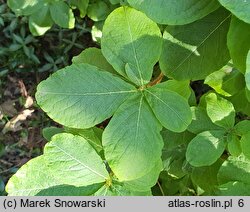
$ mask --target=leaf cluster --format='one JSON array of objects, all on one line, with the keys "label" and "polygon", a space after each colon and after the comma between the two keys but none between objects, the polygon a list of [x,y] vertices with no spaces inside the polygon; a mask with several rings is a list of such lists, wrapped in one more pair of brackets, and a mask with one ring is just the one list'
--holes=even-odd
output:
[{"label": "leaf cluster", "polygon": [[[58,71],[37,86],[36,99],[41,108],[55,121],[65,126],[63,132],[56,130],[46,135],[50,141],[46,146],[43,155],[27,163],[10,180],[7,186],[7,192],[11,195],[57,195],[60,191],[67,195],[150,195],[152,190],[154,195],[193,195],[249,195],[250,126],[249,117],[249,75],[250,71],[249,58],[249,7],[250,1],[207,1],[201,0],[183,1],[173,4],[172,1],[130,0],[109,14],[103,25],[101,40],[101,49],[91,48],[85,50],[72,60],[73,64]],[[197,80],[203,80],[211,89],[199,99],[199,105],[194,100],[194,93],[189,84]],[[103,132],[98,131],[95,126],[109,120]],[[162,73],[154,79],[155,70],[159,68]],[[33,172],[39,164],[43,165],[34,176]]]}]

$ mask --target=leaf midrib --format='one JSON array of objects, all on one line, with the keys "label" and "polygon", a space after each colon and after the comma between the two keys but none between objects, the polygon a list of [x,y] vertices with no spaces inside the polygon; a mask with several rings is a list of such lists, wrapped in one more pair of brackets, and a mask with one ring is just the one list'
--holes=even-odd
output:
[{"label": "leaf midrib", "polygon": [[177,111],[176,111],[172,108],[163,100],[159,97],[153,93],[146,89],[144,90],[147,92],[157,99],[165,105],[173,112],[174,112],[179,119],[187,126],[189,125],[178,113]]},{"label": "leaf midrib", "polygon": [[106,179],[107,178],[103,175],[97,172],[88,166],[81,162],[81,161],[74,157],[70,154],[69,154],[64,150],[58,146],[54,144],[50,145],[53,147],[53,146],[59,149],[60,150],[66,155],[77,162],[79,163],[77,164],[79,164],[86,168],[93,173],[99,176],[100,177],[102,177],[105,181]]},{"label": "leaf midrib", "polygon": [[200,44],[196,46],[196,48],[185,58],[180,63],[176,68],[171,71],[170,70],[170,74],[179,70],[182,70],[178,68],[180,68],[192,55],[195,55],[195,53],[198,49],[199,48],[215,33],[224,23],[225,22],[231,17],[231,14],[229,15],[218,24],[204,39],[205,40],[202,40]]},{"label": "leaf midrib", "polygon": [[40,94],[46,94],[59,95],[74,96],[86,96],[101,95],[99,96],[104,95],[120,94],[129,93],[135,93],[139,91],[135,90],[128,90],[126,91],[116,91],[104,92],[88,93],[73,93],[57,92],[53,92],[39,91]]},{"label": "leaf midrib", "polygon": [[139,61],[137,57],[136,49],[135,49],[133,37],[130,24],[128,20],[126,11],[126,7],[123,7],[126,21],[128,28],[128,30],[130,38],[130,43],[131,43],[134,54],[134,57],[135,59],[138,72],[139,73],[141,86],[145,83],[143,83],[142,73],[140,68]]}]

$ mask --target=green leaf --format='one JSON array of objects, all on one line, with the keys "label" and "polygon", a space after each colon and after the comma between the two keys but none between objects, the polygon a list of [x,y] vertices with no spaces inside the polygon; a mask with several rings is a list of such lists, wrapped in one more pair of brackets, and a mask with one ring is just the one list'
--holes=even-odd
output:
[{"label": "green leaf", "polygon": [[160,30],[157,25],[144,14],[134,9],[127,7],[120,7],[111,13],[106,20],[103,28],[102,49],[103,54],[116,71],[138,85],[143,85],[149,82],[152,76],[153,67],[159,59],[161,53],[162,37]]},{"label": "green leaf", "polygon": [[220,9],[202,19],[190,24],[181,26],[167,26],[164,32],[163,39],[164,39],[163,46],[163,51],[160,60],[161,69],[166,75],[178,80],[183,80],[190,79],[194,80],[203,79],[209,74],[223,67],[230,59],[227,47],[227,34],[229,26],[230,16],[227,11]]},{"label": "green leaf", "polygon": [[29,28],[31,32],[34,36],[38,36],[42,35],[48,30],[52,27],[53,23],[53,21],[50,14],[49,7],[50,6],[46,5],[42,7],[41,7],[38,13],[33,13],[29,18]]},{"label": "green leaf", "polygon": [[[30,161],[24,165],[18,170],[16,174],[11,177],[6,186],[6,190],[9,196],[33,196],[37,195],[41,196],[43,195],[48,196],[71,195],[91,195],[91,187],[95,187],[97,185],[93,185],[90,187],[75,187],[73,182],[71,182],[73,185],[65,185],[64,180],[67,176],[62,177],[62,176],[56,174],[48,165],[46,160],[42,155]],[[96,190],[103,185],[100,184]],[[66,166],[65,166],[65,168],[71,168]]]},{"label": "green leaf", "polygon": [[107,61],[106,59],[102,54],[101,49],[95,48],[88,48],[84,50],[80,53],[80,54],[74,57],[73,56],[72,63],[77,64],[85,63],[96,66],[102,70],[109,71],[110,73],[117,74],[117,73],[113,68]]},{"label": "green leaf", "polygon": [[219,0],[219,1],[224,7],[230,11],[236,16],[240,19],[248,23],[250,23],[250,12],[249,14],[250,8],[250,1],[248,0]]},{"label": "green leaf", "polygon": [[[250,103],[250,91],[246,86],[245,90],[245,94],[248,102]],[[249,109],[249,111],[250,111],[250,110]]]},{"label": "green leaf", "polygon": [[249,184],[245,184],[241,182],[237,181],[230,181],[230,182],[223,184],[218,187],[219,190],[216,195],[221,196],[249,196],[250,194],[250,186]]},{"label": "green leaf", "polygon": [[103,131],[102,129],[95,127],[87,129],[82,129],[66,128],[65,131],[74,135],[78,135],[82,137],[89,142],[90,145],[100,154],[101,151],[103,151],[102,142],[101,144],[101,139]]},{"label": "green leaf", "polygon": [[150,190],[145,192],[140,192],[131,190],[131,189],[126,187],[126,185],[119,183],[115,182],[109,187],[105,185],[98,190],[94,195],[97,196],[151,196],[151,192]]},{"label": "green leaf", "polygon": [[198,134],[204,131],[209,130],[207,131],[213,130],[217,130],[221,129],[220,127],[214,124],[208,116],[206,111],[207,110],[202,107],[191,107],[192,115],[192,121],[190,125],[188,126],[187,130],[195,134]]},{"label": "green leaf", "polygon": [[244,75],[237,70],[232,68],[228,66],[226,66],[221,69],[221,70],[214,72],[208,76],[206,78],[204,83],[208,85],[214,89],[217,93],[222,95],[225,96],[230,96],[234,95],[239,92],[239,91],[245,87],[244,76]]},{"label": "green leaf", "polygon": [[[94,150],[87,140],[79,136],[75,136],[71,134],[64,133],[53,136],[52,141],[47,144],[44,150],[44,154],[45,154],[48,161],[49,165],[53,165],[53,171],[60,176],[68,176],[64,179],[64,183],[70,185],[73,181],[75,185],[80,186],[84,186],[102,182],[109,178],[109,176],[104,164],[104,163],[100,157]],[[65,166],[70,168],[66,169],[65,170]]]},{"label": "green leaf", "polygon": [[101,1],[99,1],[89,4],[87,12],[88,17],[94,21],[100,21],[105,20],[108,15],[110,12],[110,10],[108,6],[105,2]]},{"label": "green leaf", "polygon": [[190,82],[188,80],[186,81],[167,80],[167,81],[154,85],[154,88],[167,89],[175,92],[182,96],[186,99],[188,100],[191,94],[191,89],[189,85]]},{"label": "green leaf", "polygon": [[232,133],[228,134],[227,139],[228,145],[227,147],[230,154],[230,155],[238,157],[236,156],[239,156],[242,152],[242,150],[240,141],[237,135],[231,134]]},{"label": "green leaf", "polygon": [[8,0],[7,3],[10,8],[16,13],[16,15],[20,16],[21,15],[30,15],[36,12],[42,7],[44,6],[45,1],[43,0],[12,0]]},{"label": "green leaf", "polygon": [[213,123],[226,129],[229,129],[233,127],[235,122],[235,112],[233,104],[229,101],[221,97],[220,97],[214,93],[210,93],[205,97],[207,105],[207,113]]},{"label": "green leaf", "polygon": [[174,150],[177,148],[181,148],[182,146],[186,146],[189,142],[190,141],[194,138],[195,135],[187,131],[185,131],[181,133],[176,133],[171,131],[164,128],[161,132],[162,138],[163,136],[164,143],[164,147],[163,151]]},{"label": "green leaf", "polygon": [[241,139],[241,141],[240,139],[243,154],[249,159],[250,159],[250,127],[248,133],[244,134]]},{"label": "green leaf", "polygon": [[250,48],[250,25],[238,19],[234,16],[232,16],[231,22],[228,34],[227,41],[228,46],[230,53],[232,59],[235,67],[241,71],[243,73],[245,72],[246,68],[246,60],[248,52]]},{"label": "green leaf", "polygon": [[219,171],[218,175],[218,179],[221,185],[231,181],[239,181],[243,183],[250,184],[250,160],[245,157],[244,155],[241,155],[237,157],[230,156],[222,165]]},{"label": "green leaf", "polygon": [[247,96],[246,89],[243,89],[236,94],[231,97],[228,98],[228,99],[232,104],[233,102],[234,107],[236,111],[236,112],[240,112],[249,116],[250,116],[250,103],[247,98]]},{"label": "green leaf", "polygon": [[181,132],[185,130],[191,122],[192,116],[191,111],[186,99],[183,98],[183,97],[176,93],[167,89],[160,89],[156,87],[151,87],[145,90],[145,95],[149,104],[154,112],[157,118],[165,128],[175,132]]},{"label": "green leaf", "polygon": [[168,172],[169,175],[175,178],[181,178],[185,175],[187,174],[183,167],[186,162],[185,159],[185,154],[188,142],[189,143],[193,138],[195,136],[187,131],[185,131],[181,133],[175,133],[166,129],[162,129],[164,130],[161,132],[164,142],[164,147],[162,153],[162,158],[163,162],[164,170]]},{"label": "green leaf", "polygon": [[249,51],[247,56],[246,69],[245,77],[246,85],[247,88],[250,92],[250,51]]},{"label": "green leaf", "polygon": [[137,179],[129,181],[124,182],[125,186],[131,190],[143,192],[146,192],[150,190],[157,182],[159,175],[163,168],[162,165],[162,161],[161,159],[157,161],[152,169],[145,175]]},{"label": "green leaf", "polygon": [[234,129],[237,135],[242,136],[243,136],[243,135],[248,133],[250,128],[250,120],[244,120],[238,123],[234,126]]},{"label": "green leaf", "polygon": [[186,154],[186,158],[189,163],[194,167],[209,166],[216,162],[220,157],[222,154],[225,148],[225,142],[224,133],[226,133],[222,130],[212,130],[210,131],[206,131],[199,134],[189,143]]},{"label": "green leaf", "polygon": [[178,2],[174,2],[170,0],[160,0],[156,3],[150,0],[128,0],[129,4],[138,9],[142,11],[153,20],[158,23],[162,24],[175,25],[181,25],[193,22],[207,15],[218,8],[219,6],[218,2],[214,0],[179,0]]},{"label": "green leaf", "polygon": [[195,185],[196,185],[203,189],[204,191],[209,192],[213,192],[215,189],[218,183],[217,178],[217,174],[220,167],[222,163],[222,160],[218,160],[218,161],[211,165],[212,166],[197,167],[193,168],[192,175],[191,173],[191,178]]},{"label": "green leaf", "polygon": [[137,91],[134,87],[126,83],[120,79],[107,72],[101,71],[96,67],[86,64],[74,64],[59,71],[58,71],[52,75],[46,80],[40,83],[37,88],[36,99],[41,108],[54,120],[68,127],[77,128],[90,128],[112,116],[117,109],[129,96]]},{"label": "green leaf", "polygon": [[102,160],[90,145],[84,138],[65,133],[54,135],[51,141],[45,146],[44,155],[36,158],[30,161],[20,168],[16,174],[10,179],[6,187],[7,191],[11,196],[16,195],[27,196],[36,195],[45,190],[47,190],[43,195],[59,195],[59,191],[66,189],[62,187],[68,187],[69,190],[67,194],[68,196],[73,189],[82,190],[82,195],[90,195],[87,188],[84,194],[84,189],[74,187],[79,187],[92,185],[96,188],[96,184],[100,184],[99,188],[103,185],[99,183],[103,183],[110,177]]},{"label": "green leaf", "polygon": [[63,1],[54,1],[50,6],[50,12],[51,16],[55,23],[64,28],[74,28],[75,22],[74,14],[73,13],[70,7]]},{"label": "green leaf", "polygon": [[160,134],[161,126],[155,117],[151,109],[142,94],[137,94],[122,104],[116,112],[108,125],[105,129],[103,135],[103,143],[106,160],[107,160],[112,170],[120,181],[125,181],[137,179],[143,176],[147,173],[154,167],[156,162],[160,159],[163,145],[162,138]]},{"label": "green leaf", "polygon": [[88,6],[89,4],[89,0],[70,0],[70,4],[77,7],[80,11],[80,15],[82,19],[85,15],[86,15]]},{"label": "green leaf", "polygon": [[61,133],[65,130],[64,129],[55,127],[47,127],[43,129],[42,132],[44,138],[48,141],[50,141],[53,136],[59,133]]},{"label": "green leaf", "polygon": [[119,4],[121,1],[122,0],[109,0],[111,4]]}]

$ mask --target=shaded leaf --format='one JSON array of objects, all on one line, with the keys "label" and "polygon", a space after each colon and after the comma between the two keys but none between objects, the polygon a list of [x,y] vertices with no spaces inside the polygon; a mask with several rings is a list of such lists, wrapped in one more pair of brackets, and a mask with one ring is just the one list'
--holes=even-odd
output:
[{"label": "shaded leaf", "polygon": [[234,16],[232,16],[231,22],[227,38],[227,42],[231,57],[233,61],[235,67],[241,71],[243,73],[245,73],[246,69],[246,60],[248,52],[250,48],[250,25],[238,19]]},{"label": "shaded leaf", "polygon": [[95,48],[88,48],[84,50],[80,53],[80,54],[74,57],[73,56],[72,63],[77,64],[85,63],[96,66],[97,67],[101,69],[99,70],[105,70],[110,72],[114,74],[118,74],[117,73],[113,68],[107,61],[103,55],[102,54],[101,49]]},{"label": "shaded leaf", "polygon": [[230,11],[236,16],[240,19],[248,23],[250,23],[250,13],[249,15],[250,7],[250,1],[248,0],[219,0],[219,1],[224,7]]},{"label": "shaded leaf", "polygon": [[138,9],[142,11],[153,20],[158,23],[162,24],[175,25],[181,25],[193,22],[207,15],[218,8],[219,6],[218,2],[214,0],[187,0],[189,1],[184,0],[180,0],[176,3],[170,0],[160,0],[156,3],[150,0],[128,0],[129,4]]},{"label": "shaded leaf", "polygon": [[250,185],[248,184],[243,183],[238,181],[230,181],[230,182],[223,184],[218,187],[219,190],[216,195],[223,196],[249,196],[250,194]]},{"label": "shaded leaf", "polygon": [[208,76],[206,78],[204,83],[208,85],[214,89],[217,93],[222,95],[225,96],[230,96],[234,95],[239,92],[239,91],[245,87],[244,76],[244,75],[237,70],[227,66],[226,66],[221,69],[221,70],[214,72]]},{"label": "shaded leaf", "polygon": [[190,125],[188,126],[187,130],[191,132],[196,134],[200,133],[204,131],[217,130],[221,129],[220,127],[214,124],[208,116],[205,108],[201,107],[191,107],[192,115],[192,121]]},{"label": "shaded leaf", "polygon": [[74,28],[75,22],[74,14],[73,13],[71,9],[67,4],[66,2],[62,1],[54,1],[56,2],[52,2],[52,3],[50,6],[50,13],[53,20],[53,21],[61,27],[66,28]]},{"label": "shaded leaf", "polygon": [[199,134],[189,143],[186,154],[186,158],[189,163],[193,166],[196,167],[207,166],[211,165],[217,161],[220,157],[222,154],[224,150],[226,145],[225,144],[224,131],[216,130],[212,130],[214,131],[206,131]]},{"label": "shaded leaf", "polygon": [[243,183],[250,184],[250,160],[245,157],[244,155],[241,155],[237,157],[230,156],[222,165],[219,171],[218,175],[218,179],[221,185],[229,182],[232,181],[239,181]]},{"label": "shaded leaf", "polygon": [[236,156],[236,157],[240,155],[242,152],[242,150],[240,140],[241,139],[237,138],[239,137],[233,134],[228,134],[227,139],[228,144],[227,149],[228,147],[228,151],[232,156]]},{"label": "shaded leaf", "polygon": [[214,93],[210,93],[205,97],[207,105],[207,108],[206,108],[208,116],[209,116],[213,123],[226,129],[229,129],[233,127],[235,122],[235,112],[233,104],[229,101],[225,99],[220,97]]},{"label": "shaded leaf", "polygon": [[176,26],[167,26],[164,32],[163,39],[164,39],[163,46],[163,51],[160,60],[160,65],[162,70],[166,75],[178,80],[184,80],[189,79],[196,80],[205,78],[209,74],[223,67],[228,62],[230,58],[227,46],[227,34],[229,26],[230,16],[226,10],[219,9],[202,19],[188,25]]},{"label": "shaded leaf", "polygon": [[31,32],[34,36],[38,36],[42,35],[52,27],[53,23],[53,21],[50,14],[49,5],[43,5],[45,6],[41,7],[38,13],[33,13],[29,18],[29,28]]},{"label": "shaded leaf", "polygon": [[248,129],[249,131],[245,134],[243,135],[240,141],[241,142],[242,152],[250,161],[250,128]]}]

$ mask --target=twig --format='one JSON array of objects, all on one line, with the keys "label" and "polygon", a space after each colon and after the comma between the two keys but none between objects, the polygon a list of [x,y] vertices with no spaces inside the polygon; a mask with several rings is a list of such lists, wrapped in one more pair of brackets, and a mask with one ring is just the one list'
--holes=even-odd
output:
[{"label": "twig", "polygon": [[164,75],[161,71],[160,75],[151,82],[148,83],[148,87],[150,87],[157,84],[161,82],[164,76]]},{"label": "twig", "polygon": [[157,185],[158,185],[160,190],[162,194],[162,196],[165,196],[165,194],[161,185],[159,181],[157,181]]}]

